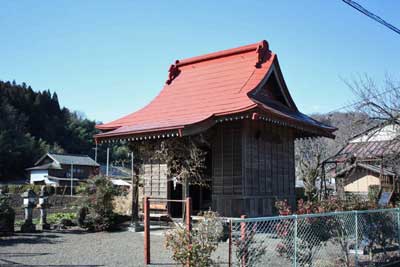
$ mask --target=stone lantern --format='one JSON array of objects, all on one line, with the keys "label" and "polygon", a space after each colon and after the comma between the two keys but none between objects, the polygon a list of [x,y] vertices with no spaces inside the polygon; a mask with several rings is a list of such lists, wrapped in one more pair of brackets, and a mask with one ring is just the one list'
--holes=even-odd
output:
[{"label": "stone lantern", "polygon": [[23,198],[23,206],[25,210],[25,221],[23,225],[21,227],[21,232],[29,233],[30,232],[35,232],[36,228],[32,221],[32,214],[36,199],[36,195],[32,189],[29,189],[20,196]]},{"label": "stone lantern", "polygon": [[47,209],[49,206],[49,201],[48,199],[49,195],[47,191],[45,186],[43,186],[42,185],[41,190],[39,197],[39,201],[38,208],[40,208],[40,225],[42,226],[42,230],[46,229],[50,229],[50,225],[47,222]]}]

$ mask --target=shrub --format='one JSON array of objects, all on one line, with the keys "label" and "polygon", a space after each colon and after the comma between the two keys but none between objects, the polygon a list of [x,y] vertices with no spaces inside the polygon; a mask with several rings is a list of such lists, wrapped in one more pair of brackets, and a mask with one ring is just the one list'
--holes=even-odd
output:
[{"label": "shrub", "polygon": [[14,231],[15,212],[11,206],[9,204],[9,200],[7,196],[0,193],[0,236],[3,235],[9,235],[13,233]]},{"label": "shrub", "polygon": [[219,218],[217,213],[209,211],[203,214],[204,219],[194,226],[189,234],[184,226],[180,225],[166,233],[166,240],[165,244],[166,248],[172,251],[172,257],[175,262],[184,265],[190,260],[191,266],[212,266],[216,264],[211,258],[211,254],[218,248],[218,241],[222,234],[223,230],[222,220]]},{"label": "shrub", "polygon": [[75,189],[75,193],[79,195],[81,194],[85,194],[86,193],[87,185],[87,184],[82,182],[78,184],[74,189]]},{"label": "shrub", "polygon": [[369,201],[377,203],[379,199],[380,187],[379,185],[370,185],[368,188],[368,197]]},{"label": "shrub", "polygon": [[[311,264],[313,258],[319,251],[324,242],[328,241],[331,237],[329,228],[325,227],[326,223],[326,219],[323,217],[314,217],[312,218],[305,218],[297,219],[297,253],[298,261],[307,264]],[[294,233],[293,220],[282,220],[277,226],[278,235],[283,241],[277,245],[277,250],[279,254],[289,259],[291,259],[294,253],[294,244],[293,239]],[[324,211],[324,209],[316,205],[312,202],[308,201],[299,200],[297,206],[297,214],[304,214],[319,213]],[[290,206],[288,205],[286,201],[279,201],[275,204],[279,211],[280,215],[288,215],[292,213]]]},{"label": "shrub", "polygon": [[235,256],[237,260],[239,266],[256,266],[261,262],[262,257],[265,253],[267,248],[266,244],[261,242],[257,242],[255,238],[256,233],[257,225],[256,223],[246,223],[246,239],[238,238],[234,238],[233,242],[236,248],[235,252]]},{"label": "shrub", "polygon": [[102,176],[97,176],[89,179],[87,185],[85,188],[86,195],[80,205],[80,208],[78,212],[78,220],[80,225],[92,231],[105,231],[113,230],[117,223],[117,215],[113,211],[113,199],[117,193],[114,188],[110,180]]},{"label": "shrub", "polygon": [[120,195],[115,197],[114,200],[114,210],[117,214],[124,215],[131,215],[132,211],[132,191],[131,191],[126,195]]},{"label": "shrub", "polygon": [[[311,264],[312,256],[319,252],[317,251],[329,241],[335,244],[339,245],[342,253],[339,260],[346,266],[351,266],[349,249],[354,242],[352,238],[354,234],[353,221],[355,215],[335,215],[319,217],[298,219],[298,260],[304,263]],[[359,214],[360,225],[359,228],[360,240],[368,240],[367,248],[371,252],[373,247],[384,247],[388,244],[393,243],[393,237],[395,233],[394,225],[390,214],[375,213],[367,214]],[[327,212],[344,211],[367,210],[376,209],[377,205],[375,201],[363,201],[356,196],[351,196],[344,200],[333,197],[324,200],[313,202],[300,200],[298,203],[296,214],[323,213]],[[289,220],[285,220],[278,224],[278,235],[282,238],[282,242],[277,245],[277,251],[288,258],[294,253],[293,240],[294,228]],[[286,201],[278,201],[276,205],[280,215],[288,215],[292,214],[292,210],[289,206]]]},{"label": "shrub", "polygon": [[117,221],[117,216],[115,213],[109,212],[111,213],[103,213],[105,214],[101,215],[98,213],[89,213],[86,218],[86,220],[84,224],[86,228],[88,228],[89,231],[93,231],[97,232],[102,231],[110,231],[115,230],[116,225]]},{"label": "shrub", "polygon": [[367,214],[363,214],[359,217],[363,222],[361,226],[362,232],[362,238],[366,243],[366,249],[369,255],[373,256],[373,251],[378,248],[383,250],[384,256],[387,256],[387,248],[391,246],[395,246],[396,241],[397,237],[397,225],[393,223],[393,215],[386,213],[369,213]]}]

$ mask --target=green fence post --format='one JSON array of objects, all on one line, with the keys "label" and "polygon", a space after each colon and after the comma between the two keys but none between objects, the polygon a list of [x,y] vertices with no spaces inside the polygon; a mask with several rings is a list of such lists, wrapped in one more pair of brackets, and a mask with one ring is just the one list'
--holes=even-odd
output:
[{"label": "green fence post", "polygon": [[355,213],[355,233],[356,237],[355,250],[355,267],[359,266],[358,265],[358,212],[357,210],[353,213]]},{"label": "green fence post", "polygon": [[293,266],[296,267],[297,267],[297,243],[298,227],[298,219],[297,215],[294,215],[294,249]]}]

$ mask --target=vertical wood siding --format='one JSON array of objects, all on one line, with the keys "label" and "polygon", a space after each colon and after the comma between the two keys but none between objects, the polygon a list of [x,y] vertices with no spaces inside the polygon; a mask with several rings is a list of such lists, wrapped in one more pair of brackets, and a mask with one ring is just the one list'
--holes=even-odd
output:
[{"label": "vertical wood siding", "polygon": [[167,198],[168,194],[167,181],[167,165],[156,162],[151,163],[143,164],[142,169],[142,175],[144,183],[144,195],[151,197]]},{"label": "vertical wood siding", "polygon": [[[215,135],[212,141],[212,208],[224,216],[239,216],[244,214],[252,217],[272,215],[275,201],[279,199],[287,199],[293,206],[295,199],[295,178],[294,145],[294,134],[291,128],[277,126],[264,122],[247,120],[222,123],[216,126]],[[144,193],[146,196],[168,198],[167,177],[167,165],[153,162],[143,165]]]},{"label": "vertical wood siding", "polygon": [[288,199],[292,205],[295,199],[294,133],[290,128],[280,127],[263,122],[246,120],[242,121],[225,123],[217,126],[215,138],[212,145],[213,183],[212,191],[213,208],[225,216],[239,216],[243,214],[254,217],[272,215],[274,204],[277,199]]}]

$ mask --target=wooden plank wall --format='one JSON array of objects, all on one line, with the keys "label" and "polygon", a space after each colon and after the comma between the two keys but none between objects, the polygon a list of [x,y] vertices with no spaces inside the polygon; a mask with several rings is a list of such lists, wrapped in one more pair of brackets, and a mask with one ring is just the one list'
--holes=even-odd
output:
[{"label": "wooden plank wall", "polygon": [[255,121],[245,121],[243,133],[243,163],[244,171],[243,182],[245,203],[242,208],[246,211],[246,215],[253,217],[260,216],[272,215],[275,201],[279,199],[287,199],[293,206],[295,199],[295,173],[294,150],[294,133],[290,128],[277,126],[268,123]]},{"label": "wooden plank wall", "polygon": [[216,138],[213,143],[212,148],[212,164],[214,167],[212,172],[213,178],[213,193],[219,195],[242,194],[241,152],[241,125],[237,123],[231,124],[222,125],[217,130]]},{"label": "wooden plank wall", "polygon": [[225,216],[238,216],[245,214],[252,217],[272,215],[274,204],[277,199],[288,199],[293,206],[295,199],[295,178],[294,145],[294,135],[291,129],[257,121],[246,120],[242,121],[225,123],[218,126],[216,137],[212,145],[213,171],[213,209]]},{"label": "wooden plank wall", "polygon": [[162,198],[168,198],[167,177],[167,164],[162,164],[158,162],[153,162],[151,163],[143,164],[142,169],[142,176],[144,183],[144,195],[146,196]]},{"label": "wooden plank wall", "polygon": [[240,198],[243,192],[242,179],[242,122],[237,121],[235,122],[225,123],[217,126],[215,138],[212,143],[212,205],[214,210],[225,216],[230,216],[233,207],[239,207]]},{"label": "wooden plank wall", "polygon": [[[273,215],[275,200],[288,199],[291,205],[295,205],[295,173],[294,150],[294,131],[290,128],[278,126],[264,122],[247,120],[222,123],[216,126],[216,133],[212,142],[212,208],[224,216],[236,217],[244,214],[252,217]],[[143,165],[144,195],[163,198],[168,198],[167,177],[167,165],[153,162]]]}]

